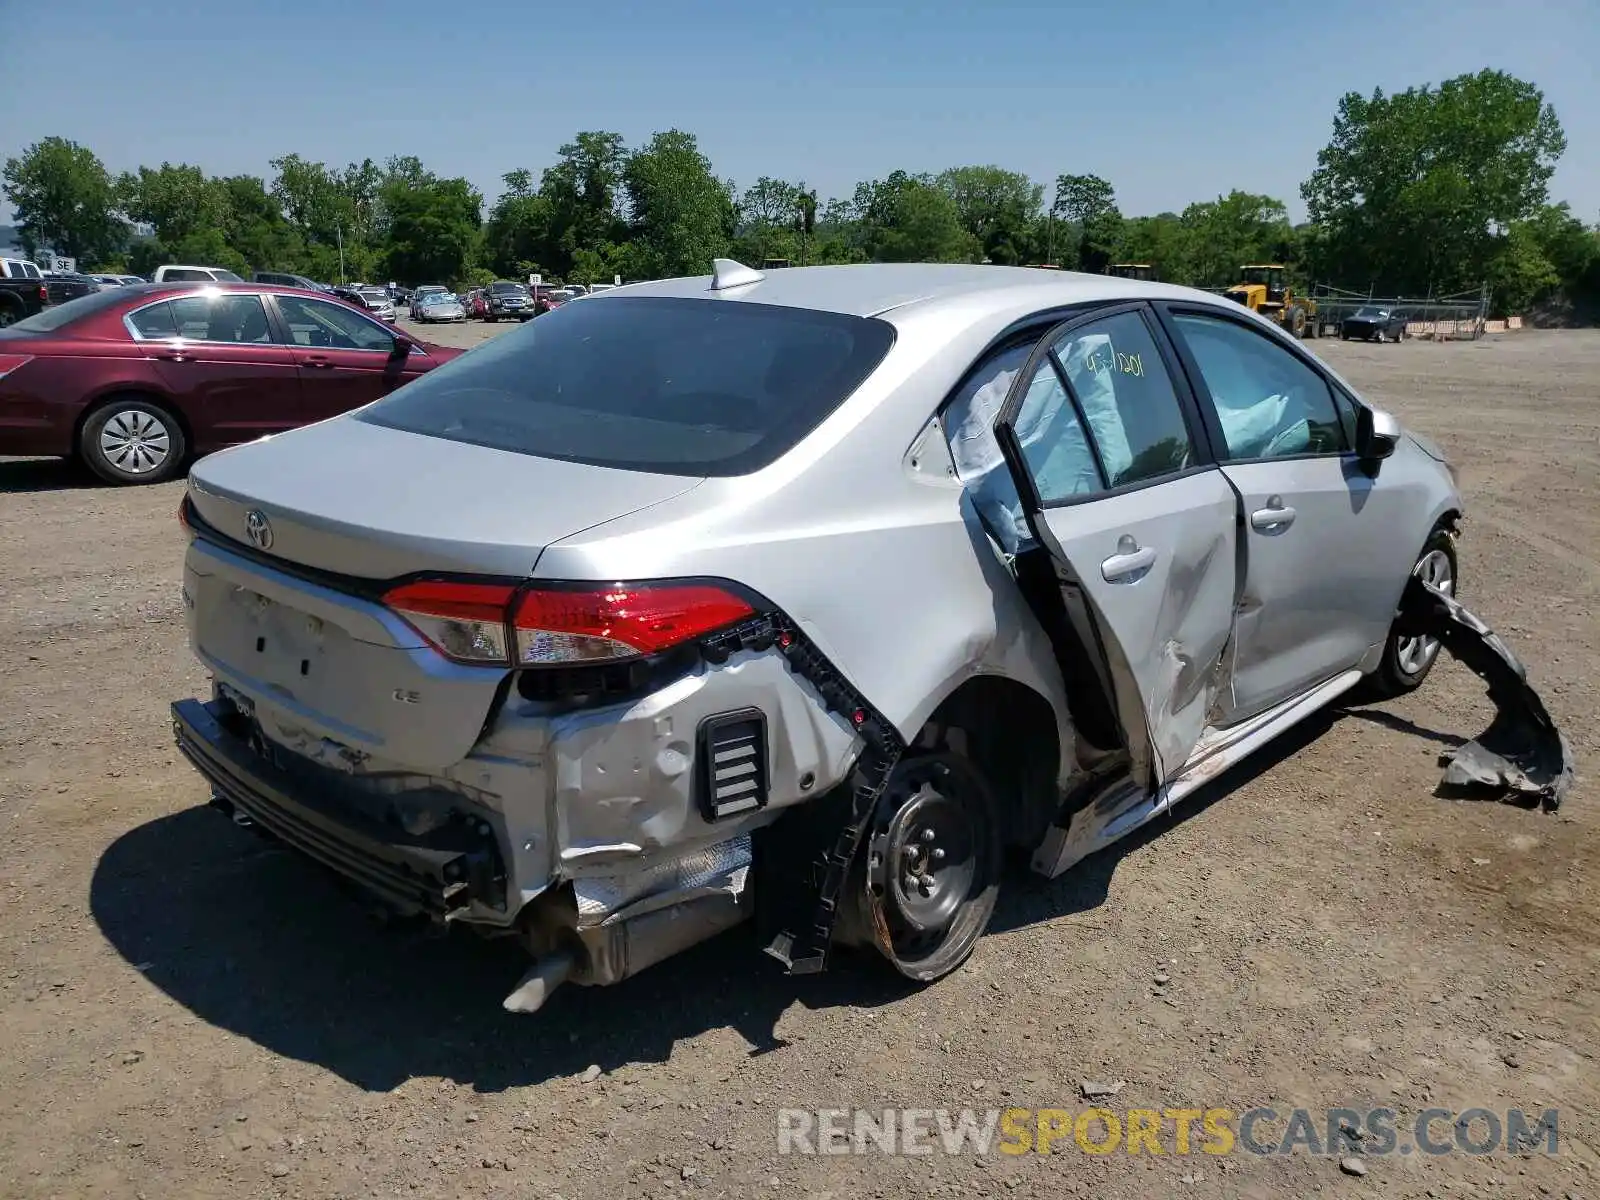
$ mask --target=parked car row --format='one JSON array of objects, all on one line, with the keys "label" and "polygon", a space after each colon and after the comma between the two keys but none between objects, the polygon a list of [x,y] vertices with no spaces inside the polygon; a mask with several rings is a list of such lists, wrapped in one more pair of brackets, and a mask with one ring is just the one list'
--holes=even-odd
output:
[{"label": "parked car row", "polygon": [[[483,287],[472,288],[457,297],[442,285],[421,285],[411,293],[408,310],[411,319],[419,321],[477,319],[492,323],[504,319],[524,321],[558,308],[574,299],[608,290],[615,285],[545,284],[529,286],[513,281],[500,280]],[[445,297],[461,309],[459,316],[454,315],[449,303],[439,306],[438,297]]]}]

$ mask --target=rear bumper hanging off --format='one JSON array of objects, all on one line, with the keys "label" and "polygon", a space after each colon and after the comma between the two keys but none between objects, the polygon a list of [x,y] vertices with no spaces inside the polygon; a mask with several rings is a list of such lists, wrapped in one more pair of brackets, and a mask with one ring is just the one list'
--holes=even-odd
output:
[{"label": "rear bumper hanging off", "polygon": [[1524,795],[1550,812],[1558,809],[1574,780],[1574,767],[1570,748],[1527,679],[1525,667],[1499,636],[1456,600],[1412,576],[1402,596],[1397,627],[1404,635],[1434,637],[1451,655],[1485,681],[1497,714],[1482,735],[1449,753],[1442,783],[1448,789],[1487,788]]}]

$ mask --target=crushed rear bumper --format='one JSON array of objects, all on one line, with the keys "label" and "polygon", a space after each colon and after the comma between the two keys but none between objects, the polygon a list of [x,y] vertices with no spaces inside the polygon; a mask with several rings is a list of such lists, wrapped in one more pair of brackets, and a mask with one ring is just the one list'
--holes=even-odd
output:
[{"label": "crushed rear bumper", "polygon": [[225,705],[188,699],[170,706],[177,746],[210,784],[220,800],[287,844],[371,892],[401,913],[449,921],[479,906],[503,910],[506,903],[505,873],[492,831],[469,815],[420,837],[382,821],[331,789],[320,793],[309,790],[228,727]]}]

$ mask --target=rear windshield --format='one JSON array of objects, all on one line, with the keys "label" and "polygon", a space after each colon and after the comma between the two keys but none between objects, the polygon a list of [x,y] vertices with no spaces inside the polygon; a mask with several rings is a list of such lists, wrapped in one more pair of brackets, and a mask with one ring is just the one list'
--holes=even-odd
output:
[{"label": "rear windshield", "polygon": [[584,305],[563,306],[446,363],[356,414],[356,419],[386,427],[520,453],[624,469],[680,475],[740,475],[759,469],[778,459],[841,404],[881,362],[894,341],[893,327],[876,319],[751,303],[696,299],[618,296]]},{"label": "rear windshield", "polygon": [[35,314],[0,330],[0,336],[26,336],[54,332],[78,320],[127,301],[127,294],[119,290],[95,291],[65,302],[47,307]]}]

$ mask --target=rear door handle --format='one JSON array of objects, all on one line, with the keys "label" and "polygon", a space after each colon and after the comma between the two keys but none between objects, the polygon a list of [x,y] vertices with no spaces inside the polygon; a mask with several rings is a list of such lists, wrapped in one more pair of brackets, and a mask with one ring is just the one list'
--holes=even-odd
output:
[{"label": "rear door handle", "polygon": [[313,368],[331,368],[335,365],[326,358],[321,356],[308,356],[302,360],[302,366]]},{"label": "rear door handle", "polygon": [[1140,548],[1136,547],[1109,557],[1102,562],[1102,576],[1108,582],[1118,582],[1127,581],[1136,576],[1141,576],[1155,563],[1157,555],[1155,549],[1147,547]]},{"label": "rear door handle", "polygon": [[1294,522],[1296,515],[1295,508],[1284,505],[1280,497],[1271,495],[1268,500],[1266,506],[1251,513],[1250,521],[1253,528],[1262,532],[1274,532],[1286,529]]},{"label": "rear door handle", "polygon": [[184,362],[189,361],[190,356],[180,351],[168,351],[158,353],[157,357],[163,360],[177,362]]}]

